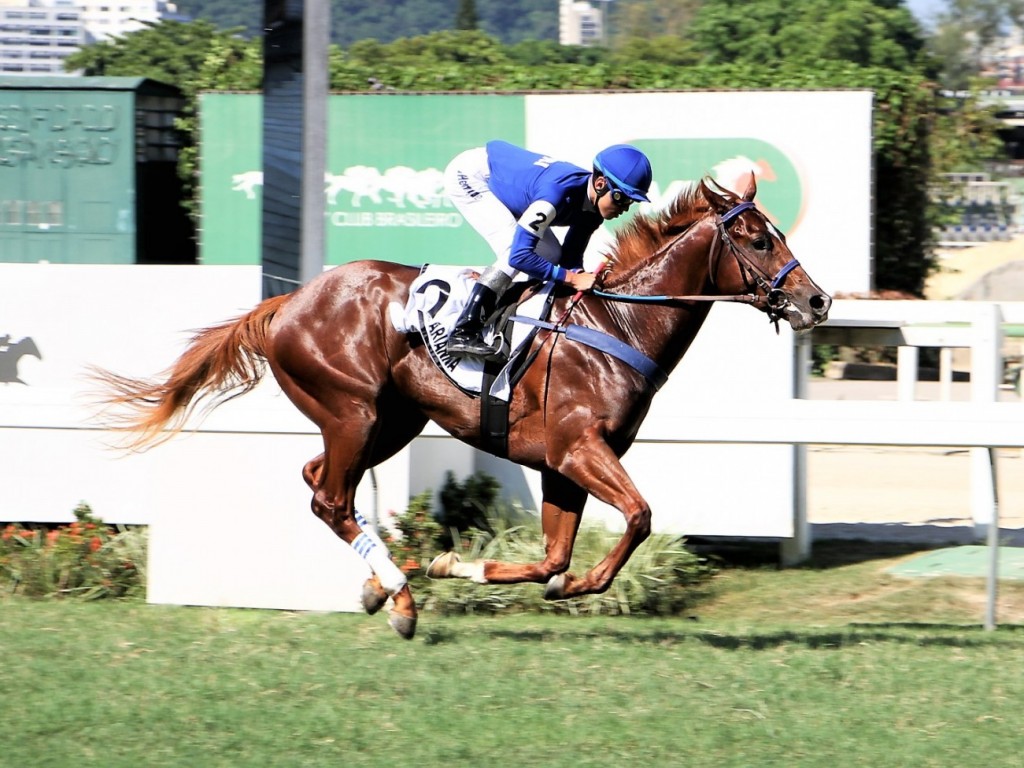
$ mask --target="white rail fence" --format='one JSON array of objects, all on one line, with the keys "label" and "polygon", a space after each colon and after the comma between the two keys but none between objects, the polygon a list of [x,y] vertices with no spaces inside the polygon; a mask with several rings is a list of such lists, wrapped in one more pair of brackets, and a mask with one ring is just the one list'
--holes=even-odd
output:
[{"label": "white rail fence", "polygon": [[[309,492],[298,475],[302,464],[322,450],[320,437],[271,383],[217,411],[194,431],[144,455],[119,458],[104,447],[111,437],[89,424],[81,368],[90,362],[133,375],[152,375],[179,355],[189,335],[181,332],[239,314],[259,299],[259,270],[240,267],[77,268],[65,265],[0,265],[0,333],[33,338],[43,356],[21,359],[18,382],[0,387],[0,439],[8,448],[0,465],[0,519],[47,522],[66,520],[77,501],[86,499],[107,522],[151,524],[150,600],[154,602],[330,610],[356,609],[365,566],[309,513]],[[655,512],[655,529],[695,535],[766,536],[781,538],[784,561],[806,558],[812,544],[806,515],[806,444],[961,446],[976,449],[971,512],[979,533],[998,534],[994,449],[1024,447],[1024,404],[998,402],[1003,323],[1024,323],[1024,303],[837,301],[828,324],[807,337],[769,333],[758,314],[742,307],[719,307],[658,399],[625,463]],[[539,503],[539,481],[533,474],[471,450],[431,425],[412,445],[377,469],[376,482],[361,485],[357,502],[365,512],[403,510],[411,495],[440,486],[448,469],[460,477],[480,468],[493,473],[529,507]],[[900,349],[900,399],[894,402],[803,401],[811,343],[897,344]],[[971,350],[971,400],[964,402],[914,402],[914,349],[925,346]],[[723,499],[719,489],[739,477],[771,492],[765,500]],[[601,518],[601,504],[588,505],[588,516]]]}]

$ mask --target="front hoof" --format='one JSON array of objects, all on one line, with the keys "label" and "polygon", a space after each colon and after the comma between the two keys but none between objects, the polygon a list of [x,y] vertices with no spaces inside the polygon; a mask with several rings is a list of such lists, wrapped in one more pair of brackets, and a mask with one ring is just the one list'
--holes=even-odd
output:
[{"label": "front hoof", "polygon": [[368,615],[373,615],[379,611],[384,605],[388,599],[388,595],[381,585],[379,579],[375,576],[365,581],[362,589],[361,600],[363,606]]},{"label": "front hoof", "polygon": [[544,599],[549,601],[562,600],[568,598],[565,592],[568,580],[568,574],[562,573],[552,576],[548,581],[543,595]]},{"label": "front hoof", "polygon": [[409,640],[413,639],[416,629],[417,617],[413,616],[411,617],[401,614],[392,609],[389,613],[388,624],[404,639]]},{"label": "front hoof", "polygon": [[450,578],[455,565],[461,562],[461,557],[456,551],[449,551],[439,555],[433,559],[426,569],[426,577],[433,579]]}]

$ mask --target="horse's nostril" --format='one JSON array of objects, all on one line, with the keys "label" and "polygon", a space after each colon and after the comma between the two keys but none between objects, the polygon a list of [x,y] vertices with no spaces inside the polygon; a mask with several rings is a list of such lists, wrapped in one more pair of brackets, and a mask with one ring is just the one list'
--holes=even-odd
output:
[{"label": "horse's nostril", "polygon": [[828,310],[831,304],[831,298],[826,295],[813,295],[809,300],[809,305],[814,312],[818,314],[822,314]]}]

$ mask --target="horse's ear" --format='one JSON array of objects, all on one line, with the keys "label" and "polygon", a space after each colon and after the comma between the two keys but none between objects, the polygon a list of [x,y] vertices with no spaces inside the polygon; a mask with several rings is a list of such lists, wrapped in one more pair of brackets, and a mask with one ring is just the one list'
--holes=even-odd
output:
[{"label": "horse's ear", "polygon": [[757,191],[756,178],[755,173],[751,171],[748,185],[742,196],[742,201],[753,201]]},{"label": "horse's ear", "polygon": [[722,214],[730,210],[733,206],[726,197],[719,193],[709,184],[707,179],[702,179],[699,186],[701,194],[709,204],[717,213]]}]

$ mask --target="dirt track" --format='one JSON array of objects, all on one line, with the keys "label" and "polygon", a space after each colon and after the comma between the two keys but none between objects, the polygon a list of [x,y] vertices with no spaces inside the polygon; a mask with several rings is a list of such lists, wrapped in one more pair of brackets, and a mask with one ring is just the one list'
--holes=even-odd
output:
[{"label": "dirt track", "polygon": [[[824,534],[855,535],[857,528],[876,536],[885,533],[884,525],[893,537],[913,534],[909,527],[920,527],[916,533],[941,535],[946,528],[959,539],[970,538],[973,525],[970,506],[971,464],[970,451],[961,449],[836,446],[808,446],[808,517],[818,536]],[[1003,450],[999,454],[997,473],[1001,529],[1020,529],[1024,538],[1024,456],[1018,450]],[[813,399],[896,399],[896,382],[814,380],[810,394]],[[917,395],[922,399],[937,399],[937,393],[923,383]],[[954,385],[953,399],[968,399],[967,385]],[[1001,399],[1018,401],[1018,397],[1010,392],[1001,392]]]}]

